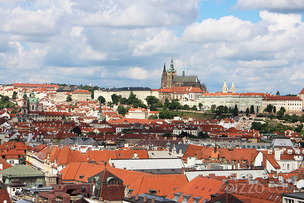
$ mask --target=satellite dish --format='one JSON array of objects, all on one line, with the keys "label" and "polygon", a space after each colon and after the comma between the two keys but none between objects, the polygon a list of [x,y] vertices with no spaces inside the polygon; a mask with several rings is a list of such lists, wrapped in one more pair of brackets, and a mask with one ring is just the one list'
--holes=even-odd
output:
[{"label": "satellite dish", "polygon": [[297,186],[298,189],[304,188],[304,180],[302,179],[298,181],[296,186]]}]

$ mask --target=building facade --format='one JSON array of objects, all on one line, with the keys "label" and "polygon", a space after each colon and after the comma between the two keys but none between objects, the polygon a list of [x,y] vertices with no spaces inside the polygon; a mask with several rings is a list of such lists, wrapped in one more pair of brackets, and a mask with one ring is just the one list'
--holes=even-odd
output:
[{"label": "building facade", "polygon": [[281,108],[282,106],[286,111],[286,113],[302,113],[302,108],[303,102],[301,98],[297,96],[271,96],[269,95],[262,100],[262,109],[260,110],[264,111],[264,109],[269,105],[273,105],[271,106],[276,107],[276,109],[278,112]]},{"label": "building facade", "polygon": [[98,100],[96,99],[100,96],[102,96],[104,97],[106,102],[112,102],[112,95],[117,94],[115,95],[120,95],[125,98],[129,98],[131,92],[140,100],[144,103],[147,104],[145,98],[146,100],[147,96],[154,96],[157,98],[159,98],[159,93],[158,89],[151,89],[147,87],[124,87],[122,88],[105,88],[100,90],[96,90],[94,93],[94,100]]}]

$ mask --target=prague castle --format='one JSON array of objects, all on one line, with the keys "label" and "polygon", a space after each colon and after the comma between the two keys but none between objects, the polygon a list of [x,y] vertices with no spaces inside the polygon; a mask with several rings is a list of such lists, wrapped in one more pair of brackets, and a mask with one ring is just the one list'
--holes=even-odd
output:
[{"label": "prague castle", "polygon": [[164,67],[161,79],[161,89],[165,88],[180,87],[198,87],[204,92],[208,91],[205,84],[201,84],[197,76],[196,75],[190,76],[186,76],[185,74],[185,70],[183,70],[183,72],[182,76],[177,76],[177,72],[174,67],[173,59],[171,57],[171,62],[170,67],[167,71],[165,64]]}]

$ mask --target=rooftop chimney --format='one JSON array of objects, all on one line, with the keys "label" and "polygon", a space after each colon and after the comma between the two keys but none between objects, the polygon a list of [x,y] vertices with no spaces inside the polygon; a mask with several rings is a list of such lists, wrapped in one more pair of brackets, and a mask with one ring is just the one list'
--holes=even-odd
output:
[{"label": "rooftop chimney", "polygon": [[174,198],[173,199],[174,201],[178,201],[183,194],[184,193],[179,193],[181,192],[177,193],[174,193]]},{"label": "rooftop chimney", "polygon": [[62,183],[62,173],[58,173],[57,176],[57,184],[61,185]]},{"label": "rooftop chimney", "polygon": [[188,203],[189,199],[193,196],[191,195],[183,195],[183,199],[184,198],[182,202],[183,203]]},{"label": "rooftop chimney", "polygon": [[193,197],[193,203],[198,203],[202,198],[203,197],[198,197],[200,196],[196,197]]}]

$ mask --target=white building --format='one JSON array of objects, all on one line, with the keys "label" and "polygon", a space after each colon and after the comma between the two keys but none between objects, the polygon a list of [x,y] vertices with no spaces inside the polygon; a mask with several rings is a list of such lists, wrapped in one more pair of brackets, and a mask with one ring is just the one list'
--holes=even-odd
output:
[{"label": "white building", "polygon": [[148,118],[148,110],[143,108],[130,108],[128,112],[125,116],[127,118],[141,119],[145,119]]},{"label": "white building", "polygon": [[118,95],[120,95],[125,98],[129,98],[131,92],[136,95],[136,97],[144,103],[147,104],[145,99],[146,99],[147,96],[154,96],[157,98],[159,98],[158,90],[156,89],[151,89],[147,87],[125,87],[123,88],[106,88],[102,90],[98,90],[94,91],[94,100],[98,100],[96,99],[100,96],[102,96],[105,98],[106,102],[112,102],[112,98],[111,96],[115,94]]},{"label": "white building", "polygon": [[250,109],[251,106],[254,106],[254,111],[255,113],[261,109],[262,105],[262,101],[266,94],[262,93],[225,93],[220,92],[216,93],[206,93],[201,95],[198,100],[198,103],[202,103],[202,104],[206,109],[206,107],[210,109],[212,105],[215,105],[216,107],[221,106],[226,106],[229,108],[235,108],[235,104],[236,106],[237,104],[238,110],[244,111],[248,108]]},{"label": "white building", "polygon": [[266,96],[262,101],[262,107],[261,111],[265,111],[263,110],[269,105],[276,107],[276,111],[278,111],[282,108],[281,107],[285,108],[287,114],[288,113],[301,113],[302,111],[302,104],[303,102],[301,98],[297,96]]}]

